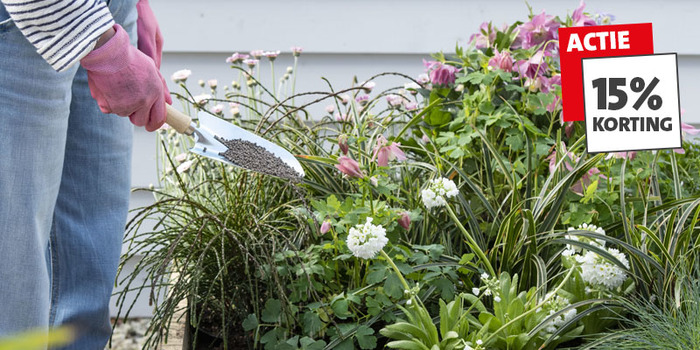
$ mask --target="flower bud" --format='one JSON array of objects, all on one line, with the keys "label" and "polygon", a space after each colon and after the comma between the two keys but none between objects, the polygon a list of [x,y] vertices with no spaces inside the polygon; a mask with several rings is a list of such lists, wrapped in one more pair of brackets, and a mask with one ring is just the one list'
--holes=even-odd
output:
[{"label": "flower bud", "polygon": [[198,84],[200,87],[204,87],[205,85],[205,84],[204,80],[200,79],[198,82]]},{"label": "flower bud", "polygon": [[293,72],[293,68],[290,66],[288,66],[286,70],[286,71],[288,74],[292,74]]},{"label": "flower bud", "polygon": [[347,144],[348,139],[347,135],[342,134],[338,136],[338,143],[339,147],[345,156],[348,153],[349,149],[348,142]]},{"label": "flower bud", "polygon": [[370,176],[370,184],[375,187],[379,186],[378,185],[378,180],[376,176],[372,176],[371,178]]},{"label": "flower bud", "polygon": [[330,221],[326,220],[322,223],[322,224],[320,228],[320,233],[323,234],[327,233],[330,229],[331,228],[331,224]]},{"label": "flower bud", "polygon": [[408,230],[410,229],[411,222],[410,217],[408,212],[403,212],[398,220],[399,225],[405,229]]}]

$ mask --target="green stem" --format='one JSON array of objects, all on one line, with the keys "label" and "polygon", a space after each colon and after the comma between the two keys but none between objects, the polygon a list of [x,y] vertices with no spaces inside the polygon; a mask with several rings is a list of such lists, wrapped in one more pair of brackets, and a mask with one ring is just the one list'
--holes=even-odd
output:
[{"label": "green stem", "polygon": [[404,290],[408,290],[410,289],[407,283],[402,274],[391,258],[390,258],[383,249],[380,252],[380,253],[388,262],[395,272],[400,280],[404,288]]},{"label": "green stem", "polygon": [[467,242],[470,247],[479,258],[486,267],[490,275],[495,277],[496,275],[495,271],[491,265],[489,260],[473,238],[459,220],[449,204],[446,207],[449,214],[452,219],[457,226],[466,238]]},{"label": "green stem", "polygon": [[271,70],[272,82],[273,96],[276,97],[277,97],[276,90],[276,85],[274,68],[274,64],[272,60],[270,60]]}]

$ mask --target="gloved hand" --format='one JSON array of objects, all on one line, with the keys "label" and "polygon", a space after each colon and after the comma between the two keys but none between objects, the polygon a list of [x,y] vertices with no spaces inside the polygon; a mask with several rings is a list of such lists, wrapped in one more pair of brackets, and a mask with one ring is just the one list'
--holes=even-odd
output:
[{"label": "gloved hand", "polygon": [[160,69],[162,54],[163,38],[155,16],[147,0],[139,0],[136,6],[138,13],[137,25],[138,41],[138,49],[152,59],[158,69]]},{"label": "gloved hand", "polygon": [[[138,49],[152,59],[158,69],[160,69],[162,56],[163,38],[155,16],[149,4],[148,0],[139,0],[136,6],[138,14],[137,24],[138,44]],[[172,105],[172,99],[164,79],[163,86],[166,102]]]},{"label": "gloved hand", "polygon": [[122,116],[129,116],[131,122],[137,126],[145,126],[147,131],[153,131],[159,128],[165,122],[166,114],[165,103],[167,94],[163,93],[164,80],[151,58],[131,45],[129,37],[125,30],[116,23],[114,36],[101,46],[91,52],[80,61],[81,65],[87,70],[89,86],[91,93],[103,113],[112,113]]}]

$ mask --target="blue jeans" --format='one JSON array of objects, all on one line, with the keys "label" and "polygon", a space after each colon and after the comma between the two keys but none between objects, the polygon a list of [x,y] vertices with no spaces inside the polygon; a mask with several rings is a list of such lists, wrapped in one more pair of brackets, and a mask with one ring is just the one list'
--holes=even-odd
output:
[{"label": "blue jeans", "polygon": [[[73,325],[78,332],[77,341],[64,349],[96,350],[104,347],[111,332],[108,307],[119,260],[129,203],[131,151],[133,129],[127,118],[102,114],[88,89],[86,72],[77,64],[67,71],[57,73],[37,54],[34,47],[23,37],[0,4],[0,335],[4,337],[31,329],[43,329],[68,324]],[[123,26],[135,41],[136,17],[135,0],[111,0],[109,5],[116,21]]]}]

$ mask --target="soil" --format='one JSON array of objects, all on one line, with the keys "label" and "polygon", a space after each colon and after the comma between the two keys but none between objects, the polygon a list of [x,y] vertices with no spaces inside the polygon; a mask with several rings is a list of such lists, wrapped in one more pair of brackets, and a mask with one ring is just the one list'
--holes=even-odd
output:
[{"label": "soil", "polygon": [[290,180],[296,182],[300,182],[301,178],[297,172],[278,157],[268,151],[263,147],[251,142],[240,139],[227,140],[217,136],[216,139],[229,149],[225,152],[219,154],[239,166],[262,173]]}]

